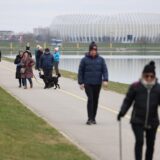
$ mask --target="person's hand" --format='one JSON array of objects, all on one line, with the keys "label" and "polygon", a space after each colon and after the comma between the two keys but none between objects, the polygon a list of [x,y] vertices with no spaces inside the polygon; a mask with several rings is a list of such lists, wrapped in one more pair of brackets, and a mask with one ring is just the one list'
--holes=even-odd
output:
[{"label": "person's hand", "polygon": [[84,90],[84,86],[85,88],[84,84],[81,84],[80,87],[81,90]]},{"label": "person's hand", "polygon": [[117,117],[117,120],[120,121],[121,121],[122,116],[123,117],[121,113],[119,113]]},{"label": "person's hand", "polygon": [[109,82],[105,81],[104,80],[103,85],[106,89],[108,87],[108,83]]}]

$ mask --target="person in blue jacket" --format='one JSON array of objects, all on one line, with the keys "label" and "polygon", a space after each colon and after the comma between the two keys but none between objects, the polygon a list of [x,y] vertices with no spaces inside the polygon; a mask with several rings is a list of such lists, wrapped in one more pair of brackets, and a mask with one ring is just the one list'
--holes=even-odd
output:
[{"label": "person in blue jacket", "polygon": [[56,74],[57,75],[60,77],[61,76],[59,70],[60,54],[59,49],[57,46],[54,50],[54,55],[53,53],[54,61],[54,66]]},{"label": "person in blue jacket", "polygon": [[[47,48],[46,47],[45,52],[41,57],[40,62],[40,68],[43,70],[45,79],[46,81],[52,78],[53,66],[54,60],[53,56],[50,52],[50,50],[51,49]],[[48,88],[47,84],[46,82],[44,89]]]},{"label": "person in blue jacket", "polygon": [[86,53],[85,57],[81,60],[78,73],[78,82],[82,90],[85,89],[86,94],[88,98],[87,108],[88,112],[88,118],[87,125],[96,124],[96,115],[97,113],[99,96],[102,84],[102,81],[107,88],[108,83],[108,71],[107,66],[104,59],[97,53],[98,48],[95,42],[92,42],[89,47],[89,53]]}]

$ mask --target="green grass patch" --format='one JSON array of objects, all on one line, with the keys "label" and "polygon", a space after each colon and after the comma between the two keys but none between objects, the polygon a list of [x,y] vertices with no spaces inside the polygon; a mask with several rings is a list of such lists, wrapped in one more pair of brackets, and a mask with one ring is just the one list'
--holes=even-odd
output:
[{"label": "green grass patch", "polygon": [[0,160],[90,160],[90,158],[73,145],[54,129],[43,120],[34,114],[22,104],[10,95],[0,87],[0,144]]}]

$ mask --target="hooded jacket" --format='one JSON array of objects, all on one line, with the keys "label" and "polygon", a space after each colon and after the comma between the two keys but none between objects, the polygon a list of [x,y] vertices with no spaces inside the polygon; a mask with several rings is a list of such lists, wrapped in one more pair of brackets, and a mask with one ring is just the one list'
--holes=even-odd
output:
[{"label": "hooded jacket", "polygon": [[53,65],[54,59],[51,53],[46,53],[42,55],[40,61],[40,68],[45,69],[53,69]]},{"label": "hooded jacket", "polygon": [[82,60],[81,60],[78,73],[78,83],[81,84],[99,85],[103,82],[101,81],[108,81],[108,71],[105,61],[101,56],[97,55],[97,56],[93,58],[88,52]]},{"label": "hooded jacket", "polygon": [[120,112],[121,116],[124,116],[129,109],[132,105],[133,103],[133,109],[131,119],[131,123],[133,124],[137,124],[142,125],[145,127],[157,127],[159,124],[158,107],[160,104],[160,86],[157,81],[156,83],[151,89],[147,89],[142,83],[143,82],[139,81],[131,85],[122,105]]}]

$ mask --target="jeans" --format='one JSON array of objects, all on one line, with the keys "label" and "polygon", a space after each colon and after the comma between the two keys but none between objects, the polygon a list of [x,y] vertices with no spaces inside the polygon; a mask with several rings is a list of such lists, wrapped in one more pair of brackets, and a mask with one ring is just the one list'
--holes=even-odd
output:
[{"label": "jeans", "polygon": [[33,83],[31,78],[29,78],[23,78],[22,81],[23,84],[26,88],[27,86],[27,79],[28,79],[29,82],[32,87]]},{"label": "jeans", "polygon": [[88,119],[91,120],[95,120],[97,113],[98,106],[99,96],[101,88],[101,85],[85,85],[85,91],[88,98],[87,107],[88,115]]},{"label": "jeans", "polygon": [[132,124],[132,128],[135,136],[136,141],[135,144],[135,160],[142,160],[142,155],[144,140],[144,132],[146,136],[146,143],[147,147],[146,148],[145,160],[153,160],[154,147],[157,130],[157,127],[149,129],[145,129],[142,125]]}]

